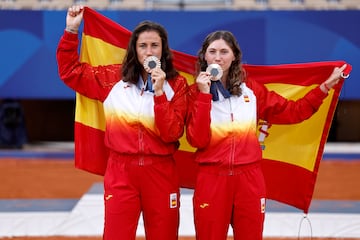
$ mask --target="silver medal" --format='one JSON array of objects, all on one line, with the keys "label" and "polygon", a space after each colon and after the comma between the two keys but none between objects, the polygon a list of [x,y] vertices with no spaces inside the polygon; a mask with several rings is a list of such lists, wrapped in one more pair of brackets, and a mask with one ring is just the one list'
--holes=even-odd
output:
[{"label": "silver medal", "polygon": [[207,67],[206,72],[211,75],[211,80],[214,81],[218,80],[222,77],[223,73],[223,71],[221,67],[219,66],[221,65],[215,64],[211,64]]},{"label": "silver medal", "polygon": [[149,73],[150,73],[152,69],[159,68],[161,67],[161,63],[159,59],[155,56],[150,56],[148,57],[144,60],[144,61],[143,65],[145,70]]}]

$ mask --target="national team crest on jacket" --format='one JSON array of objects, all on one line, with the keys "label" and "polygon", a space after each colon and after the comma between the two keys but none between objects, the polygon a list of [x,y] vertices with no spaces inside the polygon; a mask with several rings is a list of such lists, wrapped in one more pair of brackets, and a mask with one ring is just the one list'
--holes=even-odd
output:
[{"label": "national team crest on jacket", "polygon": [[250,102],[250,100],[248,96],[249,95],[244,95],[244,101],[246,102]]},{"label": "national team crest on jacket", "polygon": [[170,196],[170,208],[176,208],[178,206],[177,201],[178,203],[177,198],[177,194],[175,193],[171,193]]}]

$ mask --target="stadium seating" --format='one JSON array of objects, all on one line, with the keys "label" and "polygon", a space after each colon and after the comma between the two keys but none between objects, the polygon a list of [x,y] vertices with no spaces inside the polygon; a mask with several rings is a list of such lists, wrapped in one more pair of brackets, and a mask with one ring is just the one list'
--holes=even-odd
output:
[{"label": "stadium seating", "polygon": [[89,6],[96,9],[117,9],[140,10],[212,10],[219,10],[223,9],[230,10],[343,10],[360,9],[360,4],[359,0],[231,0],[150,0],[0,0],[0,9],[65,9],[73,4],[80,4]]},{"label": "stadium seating", "polygon": [[244,0],[237,0],[233,1],[233,9],[236,10],[264,10],[268,8],[266,1],[245,0]]},{"label": "stadium seating", "polygon": [[301,10],[305,9],[304,1],[298,0],[269,0],[268,3],[269,8],[275,10]]},{"label": "stadium seating", "polygon": [[[61,10],[62,9],[66,9],[73,4],[73,0],[37,0],[37,1],[38,2],[34,4],[33,9],[57,9]],[[36,0],[32,0],[32,1],[36,1]],[[27,0],[22,0],[25,1]]]},{"label": "stadium seating", "polygon": [[341,0],[342,5],[347,9],[360,9],[360,1],[358,0]]},{"label": "stadium seating", "polygon": [[0,0],[0,8],[3,9],[27,9],[32,8],[37,4],[38,0]]},{"label": "stadium seating", "polygon": [[99,9],[99,10],[103,9],[107,9],[109,4],[108,1],[104,0],[103,1],[97,0],[75,0],[74,3],[80,5],[85,5],[95,9]]},{"label": "stadium seating", "polygon": [[122,9],[137,10],[141,10],[145,9],[145,4],[146,0],[108,0],[108,9]]}]

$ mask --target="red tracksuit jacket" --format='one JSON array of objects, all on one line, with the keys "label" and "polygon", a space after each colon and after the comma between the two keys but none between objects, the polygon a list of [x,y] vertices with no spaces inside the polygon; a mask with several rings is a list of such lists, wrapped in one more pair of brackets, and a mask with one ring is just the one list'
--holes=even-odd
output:
[{"label": "red tracksuit jacket", "polygon": [[272,91],[268,91],[265,86],[253,81],[249,81],[241,85],[242,93],[241,97],[235,96],[226,99],[222,97],[219,101],[212,101],[211,94],[200,93],[197,89],[196,84],[190,86],[189,103],[189,107],[187,121],[187,138],[190,144],[198,149],[196,153],[196,161],[202,163],[219,163],[226,166],[246,164],[261,160],[262,156],[262,152],[256,132],[257,123],[259,119],[264,120],[271,124],[287,124],[298,123],[308,118],[317,111],[327,94],[322,92],[319,86],[313,89],[301,99],[294,101],[290,101],[276,93]]},{"label": "red tracksuit jacket", "polygon": [[164,92],[166,93],[161,96],[155,96],[150,92],[141,93],[143,85],[143,81],[138,81],[137,85],[121,81],[121,72],[120,65],[99,66],[95,67],[88,64],[79,62],[78,48],[79,42],[77,34],[72,34],[65,31],[59,43],[57,51],[58,69],[60,76],[64,83],[77,92],[89,98],[99,100],[103,103],[106,122],[105,139],[105,145],[115,152],[127,154],[164,155],[169,155],[175,152],[179,145],[178,139],[183,135],[187,103],[186,101],[187,87],[187,83],[185,78],[179,75],[174,79],[166,80],[164,84]]}]

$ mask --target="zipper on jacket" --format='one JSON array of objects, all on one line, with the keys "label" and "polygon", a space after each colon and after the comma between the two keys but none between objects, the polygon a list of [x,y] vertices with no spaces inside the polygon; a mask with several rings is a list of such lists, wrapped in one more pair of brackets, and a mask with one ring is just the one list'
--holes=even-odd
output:
[{"label": "zipper on jacket", "polygon": [[144,164],[144,154],[143,156],[144,151],[143,140],[143,134],[142,127],[139,123],[139,130],[138,134],[139,138],[139,160],[138,162],[139,166],[143,166]]},{"label": "zipper on jacket", "polygon": [[[233,175],[234,173],[234,167],[235,143],[235,137],[233,136],[231,136],[231,149],[230,154],[229,171],[229,175]],[[230,113],[231,123],[234,122],[234,118],[232,106],[231,102],[231,98],[229,98],[229,107]]]},{"label": "zipper on jacket", "polygon": [[[139,146],[138,151],[139,149],[139,155],[140,157],[138,163],[139,166],[143,166],[144,164],[144,140],[143,136],[144,134],[143,127],[140,121],[142,106],[143,108],[143,98],[140,98],[140,104],[138,112],[138,119],[137,119],[139,127],[138,134],[138,138]],[[142,89],[141,95],[143,94],[143,90]]]},{"label": "zipper on jacket", "polygon": [[232,98],[229,98],[229,102],[230,112],[230,117],[232,123],[234,120],[234,116],[232,108],[231,99]]},{"label": "zipper on jacket", "polygon": [[234,155],[235,149],[235,137],[233,136],[231,136],[231,149],[230,154],[229,169],[229,174],[230,176],[234,175],[234,157],[235,153]]}]

